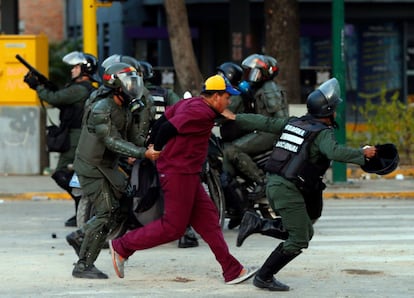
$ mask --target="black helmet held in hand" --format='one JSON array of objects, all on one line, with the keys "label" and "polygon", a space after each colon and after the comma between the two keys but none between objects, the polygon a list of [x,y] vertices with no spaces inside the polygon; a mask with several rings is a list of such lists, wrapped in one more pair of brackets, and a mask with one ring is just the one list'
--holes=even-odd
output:
[{"label": "black helmet held in hand", "polygon": [[340,89],[339,84],[336,78],[332,78],[322,84],[315,90],[308,95],[307,102],[307,109],[309,114],[317,118],[329,117],[333,115],[335,111],[337,106],[342,100],[340,97]]},{"label": "black helmet held in hand", "polygon": [[231,62],[226,62],[217,67],[217,72],[227,78],[229,82],[230,82],[232,86],[238,86],[242,78],[243,74],[243,70],[240,66],[235,63]]},{"label": "black helmet held in hand", "polygon": [[396,169],[399,163],[399,155],[396,146],[391,143],[383,144],[375,146],[377,150],[375,156],[367,161],[361,168],[364,171],[368,173],[374,173],[378,175],[385,175],[390,173]]}]

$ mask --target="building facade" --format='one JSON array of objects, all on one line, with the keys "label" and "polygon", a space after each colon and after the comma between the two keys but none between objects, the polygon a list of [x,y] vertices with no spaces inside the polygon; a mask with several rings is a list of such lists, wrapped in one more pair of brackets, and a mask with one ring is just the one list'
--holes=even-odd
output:
[{"label": "building facade", "polygon": [[[377,1],[345,0],[345,56],[347,75],[347,100],[350,107],[363,103],[368,99],[384,96],[389,97],[399,93],[403,101],[414,102],[414,1]],[[240,56],[234,56],[235,28],[249,35],[249,47],[243,51],[244,56],[253,53],[263,51],[265,34],[264,7],[263,1],[253,0],[187,0],[186,4],[194,48],[202,73],[207,75],[215,71],[215,66],[230,60],[241,62]],[[133,56],[140,60],[146,60],[157,67],[171,69],[173,65],[169,45],[165,13],[162,0],[129,0],[120,2],[114,2],[111,8],[101,8],[97,9],[98,31],[98,53],[101,60],[115,52]],[[302,86],[305,91],[313,87],[325,79],[331,68],[331,24],[333,12],[330,0],[298,0],[301,25],[301,62]],[[49,36],[50,40],[58,40],[64,38],[82,39],[82,0],[51,1],[40,0],[36,1],[20,1],[19,8],[24,24],[22,33],[35,34],[42,32]],[[247,7],[247,11],[243,11],[240,7]],[[47,10],[48,17],[43,16]],[[65,25],[59,26],[62,21]]]},{"label": "building facade", "polygon": [[66,1],[62,0],[56,0],[52,1],[44,0],[35,0],[33,1],[18,1],[19,29],[20,34],[34,35],[45,34],[48,38],[50,43],[63,41],[66,37]]}]

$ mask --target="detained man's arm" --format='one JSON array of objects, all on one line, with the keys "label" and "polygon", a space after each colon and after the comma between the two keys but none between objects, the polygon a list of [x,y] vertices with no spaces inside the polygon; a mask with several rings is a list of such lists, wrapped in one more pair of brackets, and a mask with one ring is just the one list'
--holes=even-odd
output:
[{"label": "detained man's arm", "polygon": [[167,142],[172,138],[178,134],[178,132],[174,125],[170,122],[168,120],[165,116],[164,120],[160,125],[155,136],[154,137],[154,142],[153,149],[156,151],[161,151]]}]

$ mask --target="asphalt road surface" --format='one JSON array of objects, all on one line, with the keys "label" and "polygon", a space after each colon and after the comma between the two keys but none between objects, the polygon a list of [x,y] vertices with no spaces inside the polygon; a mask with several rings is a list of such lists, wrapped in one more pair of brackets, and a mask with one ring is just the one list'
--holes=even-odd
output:
[{"label": "asphalt road surface", "polygon": [[[103,250],[96,263],[97,267],[109,275],[109,280],[89,280],[72,278],[71,273],[76,256],[71,247],[66,244],[65,237],[72,229],[63,227],[63,221],[72,215],[73,202],[56,200],[38,201],[0,201],[0,297],[197,297],[372,297],[414,297],[414,200],[378,199],[326,200],[322,218],[315,225],[315,235],[309,248],[280,272],[276,277],[291,287],[289,292],[273,293],[255,288],[250,280],[238,285],[225,285],[222,278],[220,268],[206,244],[201,240],[198,248],[178,249],[176,241],[149,250],[137,252],[127,261],[124,280],[117,278],[112,267],[109,251]],[[225,237],[233,254],[246,265],[261,265],[264,260],[277,245],[277,240],[259,235],[250,236],[240,249],[235,246],[237,231],[224,229]]]}]

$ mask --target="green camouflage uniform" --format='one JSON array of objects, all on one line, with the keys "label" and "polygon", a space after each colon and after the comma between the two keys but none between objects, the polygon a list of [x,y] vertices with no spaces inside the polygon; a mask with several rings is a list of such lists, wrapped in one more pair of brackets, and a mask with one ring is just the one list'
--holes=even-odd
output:
[{"label": "green camouflage uniform", "polygon": [[73,195],[69,183],[74,171],[70,168],[74,161],[76,148],[79,140],[81,130],[82,116],[85,102],[94,88],[93,87],[91,81],[86,81],[78,82],[74,81],[64,88],[57,91],[53,91],[46,89],[43,85],[38,86],[36,90],[38,95],[41,100],[51,105],[60,109],[60,122],[66,121],[70,121],[70,128],[69,133],[70,143],[70,147],[68,151],[60,153],[57,165],[54,173],[52,177],[61,188],[65,189],[75,200],[77,206],[79,198]]},{"label": "green camouflage uniform", "polygon": [[138,127],[134,122],[134,118],[128,107],[118,106],[114,101],[110,92],[106,97],[98,100],[85,109],[85,115],[79,144],[77,148],[74,166],[80,182],[84,196],[93,203],[95,210],[95,217],[84,225],[85,237],[82,243],[77,266],[91,267],[98,256],[108,234],[121,220],[119,209],[119,200],[127,185],[127,176],[118,166],[120,156],[128,156],[138,158],[144,158],[146,148],[142,147],[142,141]]},{"label": "green camouflage uniform", "polygon": [[[303,248],[307,248],[310,241],[313,235],[313,222],[317,219],[309,217],[304,196],[294,183],[276,174],[268,174],[268,180],[266,189],[266,193],[273,210],[282,217],[283,225],[289,234],[288,238],[283,244],[283,251],[292,254],[298,254]],[[329,128],[320,131],[310,145],[309,152],[309,159],[310,163],[315,163],[323,158],[340,162],[352,163],[362,165],[366,162],[362,149],[356,149],[340,145],[336,142],[333,129]],[[275,134],[280,134],[289,119],[285,118],[279,119],[265,117],[261,115],[240,114],[236,116],[236,123],[245,129],[252,130],[256,129],[266,131]],[[322,199],[322,188],[320,194],[320,199]],[[322,209],[322,203],[319,207]]]}]

